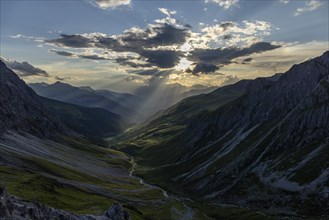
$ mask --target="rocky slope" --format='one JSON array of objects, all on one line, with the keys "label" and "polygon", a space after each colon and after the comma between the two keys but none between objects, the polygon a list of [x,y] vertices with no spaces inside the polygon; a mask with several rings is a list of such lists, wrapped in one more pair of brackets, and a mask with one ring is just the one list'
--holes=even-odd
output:
[{"label": "rocky slope", "polygon": [[[158,119],[143,127],[134,133],[127,134],[127,140],[121,143],[121,147],[128,152],[136,154],[137,161],[141,164],[139,174],[154,182],[178,193],[185,194],[203,201],[232,203],[276,213],[282,213],[296,215],[310,215],[314,216],[329,215],[329,165],[328,161],[329,149],[329,77],[329,51],[319,57],[294,66],[284,74],[266,78],[259,78],[248,83],[244,91],[239,95],[215,109],[208,109],[204,106],[205,111],[192,115],[185,123],[184,128],[176,132],[160,132],[152,126]],[[179,112],[179,106],[160,117],[175,117]],[[199,103],[191,104],[184,112],[188,112]]]},{"label": "rocky slope", "polygon": [[74,214],[47,206],[34,202],[25,201],[14,196],[8,195],[4,187],[0,185],[0,219],[28,219],[39,220],[50,219],[73,220],[129,220],[131,219],[128,212],[124,210],[122,206],[118,203],[114,203],[112,207],[102,216],[86,215],[78,215]]},{"label": "rocky slope", "polygon": [[26,85],[24,81],[20,80],[18,76],[14,72],[7,68],[5,64],[0,59],[0,122],[1,120],[0,131],[3,132],[7,130],[11,130],[19,132],[27,132],[41,137],[50,138],[55,138],[62,129],[63,128],[61,122],[45,107],[40,98],[33,90]]}]

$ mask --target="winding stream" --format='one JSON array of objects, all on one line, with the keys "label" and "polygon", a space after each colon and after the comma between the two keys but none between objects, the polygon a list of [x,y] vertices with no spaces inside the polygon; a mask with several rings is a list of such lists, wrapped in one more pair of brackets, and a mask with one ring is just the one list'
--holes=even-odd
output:
[{"label": "winding stream", "polygon": [[149,184],[144,181],[145,180],[141,178],[133,175],[134,172],[137,165],[136,162],[135,162],[133,157],[132,156],[130,162],[132,166],[131,169],[130,173],[129,175],[139,179],[140,184],[144,185],[151,188],[155,188],[161,190],[164,196],[165,197],[169,197],[167,192],[165,190],[158,186]]},{"label": "winding stream", "polygon": [[204,213],[197,209],[194,209],[188,206],[184,201],[188,201],[193,202],[193,200],[186,198],[180,198],[176,196],[168,194],[167,191],[160,187],[159,186],[146,183],[143,179],[139,177],[134,175],[134,172],[137,166],[137,164],[134,159],[135,158],[131,156],[131,158],[130,162],[132,166],[130,171],[129,175],[139,179],[140,184],[144,185],[148,187],[158,189],[162,191],[164,197],[166,198],[170,198],[179,202],[187,209],[187,212],[179,219],[194,219],[194,213],[195,211],[199,213],[205,217],[209,219],[212,219]]}]

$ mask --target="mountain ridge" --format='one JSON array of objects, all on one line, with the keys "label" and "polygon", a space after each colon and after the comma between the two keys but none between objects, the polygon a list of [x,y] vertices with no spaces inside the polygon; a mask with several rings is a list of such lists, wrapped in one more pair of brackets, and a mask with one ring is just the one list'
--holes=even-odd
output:
[{"label": "mountain ridge", "polygon": [[[183,128],[177,131],[164,132],[157,126],[157,121],[164,117],[174,117],[182,103],[191,101],[193,97],[182,102],[170,113],[159,118],[133,131],[118,139],[118,148],[134,154],[140,166],[138,174],[153,182],[183,195],[190,195],[196,200],[231,203],[254,208],[262,207],[268,211],[279,210],[283,213],[290,213],[297,212],[302,215],[328,215],[328,209],[322,206],[320,201],[329,201],[324,194],[329,187],[329,176],[326,171],[329,167],[326,158],[329,145],[329,122],[329,98],[328,83],[329,51],[321,56],[294,66],[284,74],[268,78],[259,78],[247,83],[244,92],[215,109],[198,112],[182,124]],[[172,152],[164,157],[164,152]],[[185,112],[193,108],[192,104]],[[318,188],[311,187],[316,183]],[[211,93],[203,98],[210,97]]]},{"label": "mountain ridge", "polygon": [[0,101],[0,120],[1,118],[0,130],[13,130],[17,132],[28,132],[40,137],[55,138],[65,129],[60,120],[53,114],[49,110],[42,102],[39,96],[30,88],[12,71],[0,60],[0,94],[1,92]]}]

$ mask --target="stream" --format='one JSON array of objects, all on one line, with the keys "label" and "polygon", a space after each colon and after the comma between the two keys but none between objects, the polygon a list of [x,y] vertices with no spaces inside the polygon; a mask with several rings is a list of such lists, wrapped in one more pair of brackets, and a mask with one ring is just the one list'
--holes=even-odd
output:
[{"label": "stream", "polygon": [[133,157],[132,156],[130,162],[132,166],[131,169],[130,173],[129,175],[139,179],[140,184],[144,185],[151,188],[155,188],[161,190],[164,196],[165,197],[169,197],[167,192],[165,190],[158,186],[149,184],[144,181],[145,180],[141,178],[133,175],[134,172],[137,165],[136,162],[135,162]]},{"label": "stream", "polygon": [[187,212],[185,213],[181,213],[182,217],[178,219],[183,220],[194,219],[194,212],[198,212],[199,213],[205,217],[209,219],[212,219],[204,213],[197,209],[194,209],[188,206],[184,201],[188,201],[192,202],[194,201],[188,198],[180,198],[176,196],[168,194],[167,191],[160,187],[159,186],[146,183],[143,179],[139,177],[134,175],[134,172],[137,166],[137,164],[134,159],[135,158],[131,156],[131,158],[130,162],[132,166],[130,171],[129,175],[139,179],[140,184],[144,185],[148,187],[158,189],[162,191],[164,197],[166,198],[170,198],[179,202],[187,209]]}]

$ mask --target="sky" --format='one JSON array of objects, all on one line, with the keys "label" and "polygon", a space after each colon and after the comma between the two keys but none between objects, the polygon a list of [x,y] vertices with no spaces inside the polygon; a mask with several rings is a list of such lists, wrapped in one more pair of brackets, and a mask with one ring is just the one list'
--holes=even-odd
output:
[{"label": "sky", "polygon": [[79,86],[86,85],[97,89],[102,88],[123,92],[130,92],[141,86],[160,80],[163,86],[177,84],[189,87],[196,85],[211,86],[220,86],[235,82],[241,79],[249,79],[268,76],[287,71],[292,65],[320,55],[329,48],[329,20],[328,16],[329,6],[327,0],[179,0],[62,0],[58,1],[52,0],[0,0],[1,12],[0,30],[1,38],[0,54],[2,59],[27,82],[44,82],[51,83],[60,81]]}]

